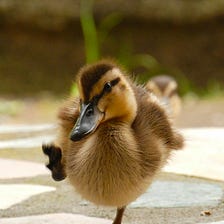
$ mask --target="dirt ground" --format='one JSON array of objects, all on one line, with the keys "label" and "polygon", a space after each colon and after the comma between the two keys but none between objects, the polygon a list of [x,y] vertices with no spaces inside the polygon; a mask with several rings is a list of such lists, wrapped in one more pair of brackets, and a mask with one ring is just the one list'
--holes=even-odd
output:
[{"label": "dirt ground", "polygon": [[177,119],[177,126],[180,127],[224,127],[224,97],[220,97],[220,98],[207,99],[203,99],[191,98],[183,100],[182,110],[179,117]]},{"label": "dirt ground", "polygon": [[[65,98],[57,98],[49,96],[46,96],[37,98],[13,99],[0,99],[0,124],[23,124],[52,123],[56,123],[57,111],[64,99]],[[221,97],[209,99],[201,99],[194,97],[187,97],[182,100],[182,109],[180,115],[177,117],[176,122],[177,127],[183,128],[192,127],[224,127],[224,97]]]}]

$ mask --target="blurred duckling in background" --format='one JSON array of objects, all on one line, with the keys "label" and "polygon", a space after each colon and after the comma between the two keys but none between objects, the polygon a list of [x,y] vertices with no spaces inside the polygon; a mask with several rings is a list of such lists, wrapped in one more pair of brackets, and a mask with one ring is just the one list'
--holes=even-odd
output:
[{"label": "blurred duckling in background", "polygon": [[183,143],[183,138],[171,125],[164,110],[157,101],[155,97],[147,92],[145,88],[139,86],[132,82],[122,69],[112,62],[103,60],[95,64],[85,66],[79,71],[77,81],[80,96],[69,100],[59,109],[59,133],[56,142],[49,145],[43,145],[43,152],[49,156],[49,163],[47,166],[52,172],[52,177],[56,180],[61,180],[67,177],[78,193],[84,198],[98,205],[113,206],[117,208],[117,214],[112,224],[121,224],[124,211],[126,206],[138,198],[141,194],[145,192],[169,157],[172,150],[182,149]]},{"label": "blurred duckling in background", "polygon": [[165,107],[170,117],[174,119],[177,118],[181,110],[181,100],[178,94],[178,85],[176,81],[173,77],[166,75],[160,75],[152,78],[147,82],[146,87],[147,90],[155,94],[163,105],[165,105]]}]

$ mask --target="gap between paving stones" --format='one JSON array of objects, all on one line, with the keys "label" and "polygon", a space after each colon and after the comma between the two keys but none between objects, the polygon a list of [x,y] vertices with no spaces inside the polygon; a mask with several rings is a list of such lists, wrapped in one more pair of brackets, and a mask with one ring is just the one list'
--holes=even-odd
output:
[{"label": "gap between paving stones", "polygon": [[48,142],[54,141],[55,137],[54,135],[42,135],[44,136],[31,137],[18,139],[8,140],[0,141],[0,149],[8,149],[31,148],[41,147],[42,143],[45,142],[47,143]]}]

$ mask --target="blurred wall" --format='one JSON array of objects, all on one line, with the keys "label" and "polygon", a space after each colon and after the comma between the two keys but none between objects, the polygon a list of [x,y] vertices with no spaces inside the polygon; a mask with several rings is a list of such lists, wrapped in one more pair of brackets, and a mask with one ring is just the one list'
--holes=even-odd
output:
[{"label": "blurred wall", "polygon": [[[204,87],[212,80],[217,80],[222,84],[224,80],[224,0],[200,0],[196,1],[182,0],[162,1],[151,0],[145,1],[97,0],[94,9],[94,14],[98,25],[109,15],[115,13],[121,16],[121,22],[112,29],[102,46],[103,56],[117,56],[120,51],[125,51],[127,46],[132,48],[131,53],[145,53],[150,54],[158,60],[161,65],[183,73],[194,84],[200,87]],[[34,94],[44,91],[48,91],[59,94],[68,93],[72,81],[78,68],[85,62],[84,42],[79,20],[79,1],[66,0],[62,1],[58,0],[41,1],[35,0],[0,0],[0,95],[25,95]]]}]

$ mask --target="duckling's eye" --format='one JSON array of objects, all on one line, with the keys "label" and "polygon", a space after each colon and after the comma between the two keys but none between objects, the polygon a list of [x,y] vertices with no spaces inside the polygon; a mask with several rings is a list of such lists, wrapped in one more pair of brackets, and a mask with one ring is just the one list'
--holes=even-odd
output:
[{"label": "duckling's eye", "polygon": [[104,91],[106,92],[110,92],[112,90],[112,86],[110,82],[109,82],[105,84],[104,87]]}]

